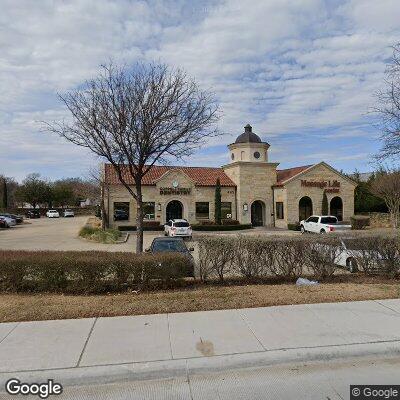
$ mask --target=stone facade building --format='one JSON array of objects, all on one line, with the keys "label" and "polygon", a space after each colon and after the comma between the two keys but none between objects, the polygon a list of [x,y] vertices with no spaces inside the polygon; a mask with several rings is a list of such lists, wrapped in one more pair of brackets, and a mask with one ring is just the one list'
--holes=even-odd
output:
[{"label": "stone facade building", "polygon": [[[219,168],[167,166],[154,166],[143,178],[143,200],[145,204],[145,219],[163,224],[171,218],[184,218],[193,224],[214,220],[215,208],[215,187],[218,178],[221,184],[222,218],[238,220],[241,224],[287,228],[288,223],[295,223],[313,214],[321,214],[325,212],[336,216],[341,220],[349,220],[354,212],[354,191],[356,183],[324,162],[282,170],[277,169],[279,163],[269,162],[268,155],[269,144],[261,141],[260,137],[253,132],[251,125],[246,125],[245,130],[228,148],[230,152],[230,163]],[[136,213],[136,204],[133,198],[119,181],[113,167],[109,164],[105,164],[103,173],[105,206],[110,226],[135,225]]]}]

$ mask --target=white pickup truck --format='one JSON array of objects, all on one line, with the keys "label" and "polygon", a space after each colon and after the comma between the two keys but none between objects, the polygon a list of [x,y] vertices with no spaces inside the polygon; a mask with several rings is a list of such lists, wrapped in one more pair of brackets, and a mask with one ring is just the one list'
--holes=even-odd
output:
[{"label": "white pickup truck", "polygon": [[302,233],[308,232],[317,233],[321,233],[321,234],[338,231],[347,230],[351,230],[351,225],[339,224],[337,217],[333,216],[322,216],[312,215],[308,219],[300,221],[300,229]]}]

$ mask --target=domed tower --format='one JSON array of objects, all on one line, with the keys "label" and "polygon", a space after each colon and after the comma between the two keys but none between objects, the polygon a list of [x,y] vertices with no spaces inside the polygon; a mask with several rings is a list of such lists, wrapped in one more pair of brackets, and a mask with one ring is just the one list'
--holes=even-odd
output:
[{"label": "domed tower", "polygon": [[233,143],[228,146],[230,153],[231,163],[236,161],[255,162],[268,162],[268,149],[270,146],[267,142],[262,142],[260,137],[252,131],[252,127],[248,124],[244,127],[245,131],[238,136],[234,143]]},{"label": "domed tower", "polygon": [[248,123],[244,128],[244,132],[238,136],[234,143],[228,145],[230,153],[230,161],[228,165],[223,166],[224,172],[236,183],[237,213],[236,211],[237,218],[241,223],[246,224],[269,226],[273,226],[273,191],[272,186],[277,183],[276,168],[280,163],[272,163],[268,162],[268,150],[270,146],[268,143],[262,141],[260,137],[252,131],[252,127]]}]

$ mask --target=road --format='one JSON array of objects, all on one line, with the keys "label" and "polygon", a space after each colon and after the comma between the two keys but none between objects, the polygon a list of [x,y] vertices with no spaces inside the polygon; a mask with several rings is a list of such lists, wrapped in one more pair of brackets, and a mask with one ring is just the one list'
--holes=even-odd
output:
[{"label": "road", "polygon": [[[349,399],[350,384],[395,384],[400,382],[400,359],[383,359],[379,360],[352,360],[344,362],[328,363],[327,362],[303,365],[292,364],[281,366],[236,370],[166,379],[83,386],[65,387],[60,399],[103,399],[162,400],[166,399],[225,400],[257,400],[294,400]],[[4,394],[1,399],[11,398]]]}]

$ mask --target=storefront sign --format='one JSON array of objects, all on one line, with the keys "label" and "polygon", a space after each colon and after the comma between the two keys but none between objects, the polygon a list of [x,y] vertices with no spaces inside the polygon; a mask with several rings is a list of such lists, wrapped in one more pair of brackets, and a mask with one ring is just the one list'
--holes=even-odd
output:
[{"label": "storefront sign", "polygon": [[160,190],[160,195],[190,195],[191,193],[191,188],[187,188],[169,187],[161,187]]},{"label": "storefront sign", "polygon": [[306,187],[316,187],[321,189],[325,189],[325,192],[330,193],[338,193],[340,188],[340,184],[341,183],[336,180],[330,181],[332,180],[324,181],[313,181],[301,180],[301,186]]}]

